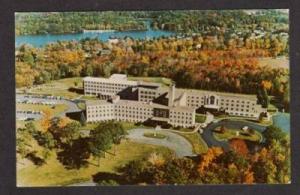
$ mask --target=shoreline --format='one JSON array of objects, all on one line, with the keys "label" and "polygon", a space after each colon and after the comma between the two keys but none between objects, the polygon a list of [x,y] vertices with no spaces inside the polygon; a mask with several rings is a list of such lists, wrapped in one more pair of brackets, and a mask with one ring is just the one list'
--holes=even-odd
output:
[{"label": "shoreline", "polygon": [[99,30],[92,30],[84,29],[83,28],[82,33],[98,33],[111,32],[115,32],[117,31],[112,29],[110,30],[103,30],[97,29]]}]

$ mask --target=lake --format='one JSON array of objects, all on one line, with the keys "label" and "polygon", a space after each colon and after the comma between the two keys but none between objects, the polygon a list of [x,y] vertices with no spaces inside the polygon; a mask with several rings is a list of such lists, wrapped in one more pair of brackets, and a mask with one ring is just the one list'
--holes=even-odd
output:
[{"label": "lake", "polygon": [[284,131],[288,133],[290,132],[290,114],[286,113],[279,113],[277,114],[272,117],[273,121],[273,123],[274,125],[279,127],[280,128]]},{"label": "lake", "polygon": [[156,38],[164,36],[166,37],[168,36],[175,35],[175,32],[160,30],[155,30],[150,27],[150,23],[149,21],[145,21],[147,28],[147,30],[143,31],[117,31],[95,32],[90,32],[70,34],[61,34],[53,35],[55,34],[35,35],[28,35],[16,36],[15,41],[15,46],[17,47],[23,44],[29,44],[36,47],[41,47],[45,45],[53,42],[62,41],[68,41],[75,40],[77,41],[86,38],[96,38],[102,41],[106,41],[111,37],[123,38],[127,36],[132,38],[135,39],[148,39]]}]

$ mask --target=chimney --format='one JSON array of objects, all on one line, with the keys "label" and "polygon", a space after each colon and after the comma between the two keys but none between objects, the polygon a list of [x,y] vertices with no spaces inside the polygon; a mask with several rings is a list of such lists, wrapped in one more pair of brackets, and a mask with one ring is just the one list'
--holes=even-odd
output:
[{"label": "chimney", "polygon": [[175,91],[175,83],[171,83],[169,88],[169,92],[168,97],[169,97],[168,102],[168,106],[173,106],[174,105]]}]

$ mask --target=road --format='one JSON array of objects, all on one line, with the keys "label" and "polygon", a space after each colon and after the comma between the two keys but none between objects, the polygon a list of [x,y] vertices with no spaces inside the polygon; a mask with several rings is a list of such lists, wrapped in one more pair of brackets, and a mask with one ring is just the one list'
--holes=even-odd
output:
[{"label": "road", "polygon": [[67,112],[77,112],[82,111],[76,106],[78,105],[74,102],[70,100],[64,99],[54,99],[39,97],[34,97],[30,95],[22,94],[16,94],[16,101],[22,101],[26,100],[35,101],[46,101],[55,102],[57,104],[62,104],[67,105],[67,110],[64,111],[56,115],[56,116],[61,117],[65,116]]},{"label": "road", "polygon": [[226,119],[215,123],[211,123],[206,127],[201,135],[205,142],[207,143],[208,147],[221,147],[226,151],[230,150],[229,149],[229,143],[226,141],[218,141],[213,135],[213,130],[217,127],[223,125],[228,128],[231,129],[240,129],[245,126],[249,126],[248,127],[257,131],[262,132],[264,131],[266,127],[252,122],[243,121],[233,120],[226,120]]},{"label": "road", "polygon": [[[157,145],[167,147],[174,151],[176,155],[176,156],[180,157],[189,156],[194,156],[192,145],[191,146],[190,142],[183,137],[177,134],[168,131],[162,130],[154,130],[138,128],[139,129],[133,129],[129,131],[129,135],[126,137],[136,142],[148,144]],[[148,132],[152,133],[156,132],[167,136],[167,137],[163,139],[151,138],[143,136],[145,132],[146,133],[150,133]]]}]

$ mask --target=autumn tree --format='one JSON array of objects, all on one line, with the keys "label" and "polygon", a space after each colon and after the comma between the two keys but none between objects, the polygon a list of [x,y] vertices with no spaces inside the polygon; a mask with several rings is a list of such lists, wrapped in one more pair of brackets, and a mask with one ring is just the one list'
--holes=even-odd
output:
[{"label": "autumn tree", "polygon": [[239,154],[245,156],[249,153],[247,145],[243,139],[239,139],[235,138],[237,139],[232,139],[229,141],[230,145],[230,148]]}]

